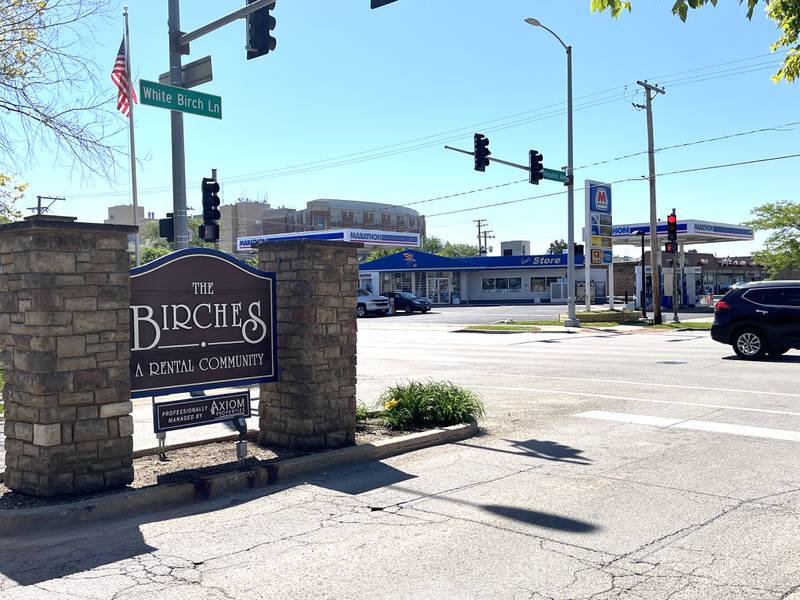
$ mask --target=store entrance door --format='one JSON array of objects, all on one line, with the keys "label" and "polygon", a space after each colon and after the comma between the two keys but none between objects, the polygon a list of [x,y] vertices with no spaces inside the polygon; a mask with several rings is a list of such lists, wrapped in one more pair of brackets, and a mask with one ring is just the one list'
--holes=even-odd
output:
[{"label": "store entrance door", "polygon": [[427,278],[427,296],[433,304],[450,304],[451,298],[451,282],[449,278]]}]

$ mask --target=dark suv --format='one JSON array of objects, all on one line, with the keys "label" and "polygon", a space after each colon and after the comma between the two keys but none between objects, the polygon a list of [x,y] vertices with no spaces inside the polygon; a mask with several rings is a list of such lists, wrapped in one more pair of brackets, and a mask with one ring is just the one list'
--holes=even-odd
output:
[{"label": "dark suv", "polygon": [[762,359],[766,353],[777,357],[792,348],[800,348],[800,281],[771,281],[734,285],[715,306],[715,315],[711,330],[711,337],[718,342],[731,345],[738,356],[747,359]]},{"label": "dark suv", "polygon": [[413,294],[406,292],[385,292],[384,294],[386,297],[394,299],[394,309],[397,313],[402,310],[409,314],[415,311],[425,313],[431,310],[431,303],[429,299],[417,297]]}]

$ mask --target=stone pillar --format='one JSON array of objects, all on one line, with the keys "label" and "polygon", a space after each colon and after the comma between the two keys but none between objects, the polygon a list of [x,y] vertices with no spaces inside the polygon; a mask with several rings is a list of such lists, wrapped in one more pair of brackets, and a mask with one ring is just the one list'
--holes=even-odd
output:
[{"label": "stone pillar", "polygon": [[133,480],[129,355],[129,298],[130,294],[128,236],[136,227],[74,222],[75,218],[40,215],[0,227],[0,357],[4,371],[6,458],[5,485],[21,493],[44,496],[93,491],[125,485]]},{"label": "stone pillar", "polygon": [[355,443],[356,328],[356,297],[358,278],[357,244],[304,239],[264,244],[259,249],[260,269],[276,272],[277,302],[277,349],[279,382],[261,385],[259,442],[304,449],[331,448]]}]

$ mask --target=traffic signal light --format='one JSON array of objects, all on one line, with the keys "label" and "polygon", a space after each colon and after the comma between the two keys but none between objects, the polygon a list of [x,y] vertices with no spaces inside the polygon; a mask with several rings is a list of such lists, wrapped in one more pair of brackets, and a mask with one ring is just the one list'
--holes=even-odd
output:
[{"label": "traffic signal light", "polygon": [[490,161],[488,157],[492,154],[489,149],[489,139],[481,133],[474,133],[474,170],[484,172]]},{"label": "traffic signal light", "polygon": [[537,185],[543,178],[543,173],[544,169],[543,164],[543,155],[535,150],[529,150],[529,183]]},{"label": "traffic signal light", "polygon": [[575,243],[574,246],[574,253],[576,256],[580,256],[584,255],[584,245]]},{"label": "traffic signal light", "polygon": [[[276,2],[270,5],[251,13],[246,17],[247,21],[246,27],[247,37],[246,43],[247,59],[249,60],[266,54],[276,49],[276,38],[271,34],[276,25],[276,19],[270,12],[274,10]],[[247,4],[251,4],[256,0],[247,0]]]},{"label": "traffic signal light", "polygon": [[199,236],[203,241],[210,242],[216,242],[219,238],[219,226],[217,222],[220,218],[220,212],[217,207],[221,204],[218,195],[220,188],[219,184],[216,180],[209,178],[203,178],[202,183],[202,193],[203,223],[199,227]]},{"label": "traffic signal light", "polygon": [[166,239],[170,242],[175,242],[174,231],[174,222],[173,213],[167,213],[165,219],[159,219],[159,236]]},{"label": "traffic signal light", "polygon": [[677,252],[678,245],[677,242],[673,241],[666,241],[664,249],[665,253],[674,254]]},{"label": "traffic signal light", "polygon": [[674,208],[672,212],[667,218],[667,239],[672,242],[677,241],[677,217]]}]

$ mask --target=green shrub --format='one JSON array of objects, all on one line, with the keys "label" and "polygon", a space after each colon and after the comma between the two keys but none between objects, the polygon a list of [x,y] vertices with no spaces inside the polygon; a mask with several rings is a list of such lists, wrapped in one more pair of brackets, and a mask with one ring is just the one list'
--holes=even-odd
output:
[{"label": "green shrub", "polygon": [[449,382],[426,382],[412,381],[408,383],[390,387],[380,396],[384,411],[383,416],[385,425],[390,428],[401,429],[410,427],[445,426],[474,421],[484,415],[484,406],[477,394],[472,391],[455,385]]},{"label": "green shrub", "polygon": [[363,402],[359,402],[356,407],[356,422],[363,422],[367,420],[369,413],[367,406]]}]

